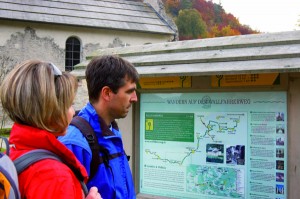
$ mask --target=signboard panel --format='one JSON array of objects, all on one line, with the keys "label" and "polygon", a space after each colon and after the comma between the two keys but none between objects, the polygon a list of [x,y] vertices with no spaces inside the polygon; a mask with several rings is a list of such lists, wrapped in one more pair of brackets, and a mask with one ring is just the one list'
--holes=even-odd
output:
[{"label": "signboard panel", "polygon": [[203,198],[207,199],[224,198],[271,199],[278,198],[287,199],[287,105],[286,92],[233,92],[229,93],[151,93],[141,94],[140,127],[140,193],[178,198]]},{"label": "signboard panel", "polygon": [[155,89],[174,88],[190,88],[191,86],[191,76],[171,76],[167,77],[141,77],[139,83],[139,88],[146,89]]},{"label": "signboard panel", "polygon": [[276,85],[280,84],[280,75],[277,73],[267,73],[265,74],[245,74],[225,75],[220,75],[212,76],[212,87],[227,87],[246,86],[265,86]]}]

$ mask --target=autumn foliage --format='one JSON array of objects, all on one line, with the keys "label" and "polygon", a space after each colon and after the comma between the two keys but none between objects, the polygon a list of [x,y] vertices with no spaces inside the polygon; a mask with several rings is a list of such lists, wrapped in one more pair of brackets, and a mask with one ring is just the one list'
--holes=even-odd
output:
[{"label": "autumn foliage", "polygon": [[249,26],[240,24],[239,20],[230,13],[226,13],[222,6],[211,1],[201,0],[163,0],[167,11],[174,19],[178,28],[179,34],[179,40],[184,40],[204,38],[230,36],[237,35],[252,34],[259,33],[258,31],[252,30]]}]

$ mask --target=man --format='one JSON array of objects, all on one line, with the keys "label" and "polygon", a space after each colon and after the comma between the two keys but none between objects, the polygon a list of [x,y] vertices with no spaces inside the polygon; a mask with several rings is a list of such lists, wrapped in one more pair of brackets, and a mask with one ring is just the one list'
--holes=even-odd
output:
[{"label": "man", "polygon": [[111,55],[107,55],[102,57],[97,57],[91,60],[86,69],[86,78],[89,98],[89,102],[77,115],[86,120],[95,132],[99,145],[102,149],[99,154],[102,161],[97,165],[97,169],[94,176],[91,176],[91,170],[92,151],[86,138],[77,127],[70,124],[67,135],[60,137],[60,141],[66,145],[76,156],[85,167],[90,176],[88,187],[96,186],[104,199],[109,199],[113,198],[120,199],[127,199],[136,198],[135,194],[133,181],[127,157],[124,151],[120,132],[115,120],[126,117],[133,102],[137,102],[136,87],[138,80],[138,73],[132,64],[125,60],[119,57]]}]

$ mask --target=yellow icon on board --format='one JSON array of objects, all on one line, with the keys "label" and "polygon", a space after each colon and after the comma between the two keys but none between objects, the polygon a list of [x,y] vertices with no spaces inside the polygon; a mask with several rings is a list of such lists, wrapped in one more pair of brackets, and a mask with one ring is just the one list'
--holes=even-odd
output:
[{"label": "yellow icon on board", "polygon": [[153,119],[146,119],[145,128],[147,131],[153,131],[154,126],[154,122]]}]

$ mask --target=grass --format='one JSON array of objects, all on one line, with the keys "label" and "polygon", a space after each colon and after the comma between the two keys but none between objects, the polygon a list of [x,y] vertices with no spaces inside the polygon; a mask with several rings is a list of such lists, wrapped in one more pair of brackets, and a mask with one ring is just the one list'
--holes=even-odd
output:
[{"label": "grass", "polygon": [[[10,134],[11,128],[4,128],[0,129],[0,135],[1,137],[5,137],[8,138]],[[4,141],[0,138],[0,152],[5,152],[6,150],[6,146]]]},{"label": "grass", "polygon": [[3,128],[1,129],[0,130],[0,136],[7,137],[9,137],[11,129],[12,128]]}]

